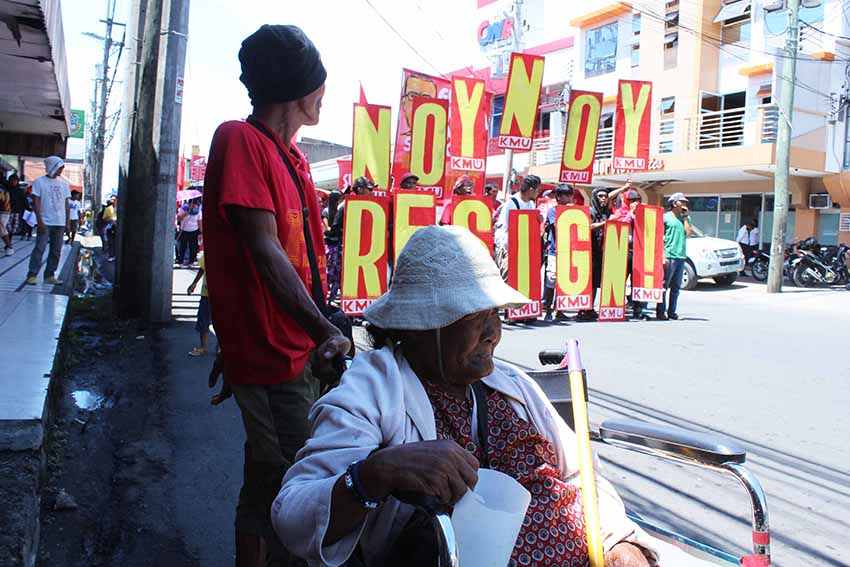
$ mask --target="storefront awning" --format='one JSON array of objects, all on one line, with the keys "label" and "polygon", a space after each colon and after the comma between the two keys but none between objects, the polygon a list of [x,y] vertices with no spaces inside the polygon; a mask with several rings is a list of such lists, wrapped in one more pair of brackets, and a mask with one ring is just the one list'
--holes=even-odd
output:
[{"label": "storefront awning", "polygon": [[712,22],[716,23],[721,23],[744,15],[748,10],[750,8],[751,0],[737,0],[737,1],[725,4]]}]

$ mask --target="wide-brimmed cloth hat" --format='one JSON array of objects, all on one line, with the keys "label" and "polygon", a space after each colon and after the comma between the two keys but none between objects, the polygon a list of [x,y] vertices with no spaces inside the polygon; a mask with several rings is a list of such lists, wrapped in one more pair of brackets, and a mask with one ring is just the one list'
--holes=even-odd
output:
[{"label": "wide-brimmed cloth hat", "polygon": [[365,320],[378,327],[391,330],[431,330],[443,328],[469,315],[494,308],[518,308],[529,303],[529,299],[503,282],[496,265],[479,239],[462,227],[432,225],[418,230],[407,243],[398,258],[389,291],[374,302],[363,313]]}]

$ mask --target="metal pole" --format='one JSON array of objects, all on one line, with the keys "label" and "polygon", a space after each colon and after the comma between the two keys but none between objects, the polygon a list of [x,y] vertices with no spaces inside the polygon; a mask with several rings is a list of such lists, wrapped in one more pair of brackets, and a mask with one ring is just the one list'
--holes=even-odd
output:
[{"label": "metal pole", "polygon": [[163,32],[166,46],[161,107],[158,161],[158,171],[153,202],[153,217],[150,229],[153,234],[151,254],[151,276],[149,289],[148,320],[154,322],[166,322],[171,320],[173,269],[173,221],[176,211],[176,187],[179,156],[182,109],[182,85],[179,99],[177,95],[178,82],[183,80],[187,52],[190,0],[170,0],[170,6],[167,30]]},{"label": "metal pole", "polygon": [[115,2],[107,2],[106,30],[104,39],[100,83],[100,96],[94,144],[94,170],[92,206],[93,210],[100,205],[102,198],[102,186],[103,164],[105,149],[105,135],[108,94],[109,70],[109,62],[112,45],[112,32]]},{"label": "metal pole", "polygon": [[506,166],[503,176],[503,182],[499,199],[500,201],[505,202],[510,196],[510,185],[513,167],[513,150],[508,148],[505,152]]},{"label": "metal pole", "polygon": [[784,251],[786,239],[789,196],[789,179],[791,136],[791,124],[793,112],[799,21],[799,0],[788,0],[788,28],[785,52],[780,78],[779,107],[780,115],[776,151],[776,164],[774,194],[774,207],[769,270],[767,284],[767,293],[778,293],[782,291],[784,259]]}]

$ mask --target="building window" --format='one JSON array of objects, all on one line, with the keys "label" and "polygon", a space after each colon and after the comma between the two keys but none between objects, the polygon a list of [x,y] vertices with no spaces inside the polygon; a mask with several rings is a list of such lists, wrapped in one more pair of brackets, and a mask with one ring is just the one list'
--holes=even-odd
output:
[{"label": "building window", "polygon": [[659,107],[660,120],[659,121],[659,140],[658,153],[672,153],[674,150],[674,144],[675,124],[674,120],[675,112],[675,97],[665,97],[661,99]]},{"label": "building window", "polygon": [[490,137],[498,137],[504,109],[504,95],[493,97],[493,101],[492,105]]},{"label": "building window", "polygon": [[678,0],[672,0],[665,3],[665,23],[664,28],[665,32],[664,41],[664,69],[667,70],[677,67],[677,59],[679,32],[679,4]]},{"label": "building window", "polygon": [[639,44],[635,44],[637,45],[632,45],[631,50],[631,67],[634,68],[639,66],[640,62],[640,48]]},{"label": "building window", "polygon": [[741,44],[745,45],[749,42],[751,34],[751,20],[749,10],[744,15],[725,21],[722,26],[721,31],[721,44]]},{"label": "building window", "polygon": [[659,148],[658,153],[660,154],[673,153],[673,140],[661,140],[659,143]]},{"label": "building window", "polygon": [[597,139],[596,152],[596,159],[607,159],[613,157],[614,119],[614,112],[608,112],[602,114],[600,118],[600,125]]},{"label": "building window", "polygon": [[586,78],[593,77],[604,74],[614,72],[616,68],[617,45],[618,39],[618,24],[616,22],[590,30],[586,32],[584,65]]},{"label": "building window", "polygon": [[641,13],[633,13],[632,16],[631,25],[632,35],[639,35],[641,30]]}]

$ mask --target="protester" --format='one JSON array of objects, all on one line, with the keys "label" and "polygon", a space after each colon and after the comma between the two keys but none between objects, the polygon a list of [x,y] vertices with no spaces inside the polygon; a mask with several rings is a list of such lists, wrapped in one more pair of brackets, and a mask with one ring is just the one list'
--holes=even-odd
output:
[{"label": "protester", "polygon": [[[557,272],[556,268],[557,260],[557,254],[555,230],[556,216],[556,206],[564,206],[574,204],[574,188],[565,184],[557,186],[553,191],[556,205],[549,208],[546,215],[544,234],[546,244],[545,277],[545,286],[543,304],[546,310],[544,321],[552,321],[552,312],[554,308]],[[562,312],[558,312],[557,317],[560,320],[566,319]]]},{"label": "protester", "polygon": [[407,190],[411,190],[416,189],[417,184],[419,180],[419,177],[412,173],[408,172],[403,174],[401,178],[399,188]]},{"label": "protester", "polygon": [[492,200],[491,204],[494,212],[498,210],[502,203],[498,198],[499,189],[497,185],[492,183],[489,183],[484,185],[484,197]]},{"label": "protester", "polygon": [[46,284],[57,285],[63,283],[54,276],[60,260],[64,232],[69,228],[69,212],[70,191],[67,181],[59,177],[64,169],[64,161],[56,156],[49,156],[44,161],[46,174],[33,182],[32,193],[35,213],[38,225],[36,242],[31,255],[26,283],[34,286],[37,282],[36,278],[41,266],[44,252],[49,243],[48,257],[43,277]]},{"label": "protester", "polygon": [[[377,185],[372,182],[368,177],[362,176],[355,180],[351,188],[351,192],[356,196],[370,196]],[[345,203],[343,202],[337,209],[336,215],[331,226],[331,230],[334,234],[338,234],[341,243],[344,229]]]},{"label": "protester", "polygon": [[254,111],[247,121],[230,121],[219,126],[212,141],[205,181],[204,209],[205,264],[210,303],[222,356],[220,365],[241,411],[246,435],[244,479],[236,512],[236,565],[258,565],[266,547],[270,565],[288,565],[289,557],[271,528],[270,509],[284,474],[310,432],[306,414],[319,393],[319,378],[334,380],[333,362],[350,349],[350,343],[324,315],[326,293],[320,272],[326,268],[320,214],[308,162],[292,141],[301,127],[318,124],[326,74],[317,49],[298,27],[266,24],[242,42],[239,55],[242,71],[240,79],[247,88]]},{"label": "protester", "polygon": [[208,350],[207,343],[208,343],[209,327],[211,323],[211,318],[206,278],[205,273],[204,253],[201,253],[199,260],[199,268],[192,282],[187,289],[187,295],[193,294],[198,283],[202,281],[201,296],[198,307],[195,328],[199,335],[199,346],[193,348],[188,354],[193,357],[197,357],[207,354]]},{"label": "protester", "polygon": [[448,225],[452,223],[452,218],[454,203],[454,197],[458,196],[462,197],[472,195],[473,187],[473,181],[468,175],[461,175],[455,183],[453,187],[452,193],[449,199],[445,204],[442,210],[439,222],[440,225]]},{"label": "protester", "polygon": [[20,235],[22,241],[24,234],[24,226],[23,215],[28,206],[28,200],[26,191],[21,184],[17,173],[13,172],[4,180],[6,192],[7,190],[10,196],[11,212],[9,223],[9,230],[10,236]]},{"label": "protester", "polygon": [[[416,232],[401,253],[390,290],[364,311],[375,350],[358,355],[338,386],[319,400],[310,413],[313,434],[287,474],[273,508],[274,525],[289,549],[312,564],[341,565],[358,545],[364,565],[434,566],[437,542],[419,527],[423,517],[391,495],[402,491],[435,496],[447,506],[457,502],[477,480],[477,469],[485,466],[513,477],[531,493],[531,501],[513,549],[511,564],[545,564],[529,561],[538,541],[547,541],[550,565],[587,565],[587,553],[575,434],[561,419],[538,386],[521,369],[493,358],[501,337],[498,309],[526,305],[529,300],[504,283],[494,262],[475,237],[462,228],[430,226]],[[656,558],[652,540],[625,515],[624,505],[611,484],[597,475],[602,542],[607,562],[628,567],[648,566],[647,557]],[[473,412],[483,412],[489,435],[483,435]]]},{"label": "protester", "polygon": [[5,184],[0,185],[0,239],[2,239],[4,246],[4,252],[5,256],[11,256],[14,252],[11,235],[9,229],[12,207],[12,202],[11,192],[6,188]]},{"label": "protester", "polygon": [[327,259],[328,300],[332,301],[336,299],[340,291],[342,264],[342,232],[334,230],[332,224],[342,204],[343,195],[340,191],[334,190],[329,195],[327,208],[322,211],[325,247]]},{"label": "protester", "polygon": [[669,211],[664,214],[664,236],[665,266],[664,285],[665,291],[663,303],[656,305],[656,317],[660,320],[672,319],[677,320],[678,300],[685,262],[687,257],[686,240],[691,233],[686,204],[689,200],[680,192],[676,192],[668,198]]},{"label": "protester", "polygon": [[201,199],[193,199],[188,202],[183,204],[177,213],[177,220],[179,227],[179,241],[178,263],[183,267],[188,268],[196,263],[199,250],[199,239],[202,227],[202,216]]},{"label": "protester", "polygon": [[104,209],[101,216],[102,226],[102,236],[104,243],[105,250],[108,262],[113,262],[115,258],[115,238],[117,223],[117,198],[112,194],[107,201],[107,205]]},{"label": "protester", "polygon": [[[752,254],[758,250],[760,245],[760,238],[757,219],[749,219],[739,230],[736,240],[740,246],[745,260],[749,258]],[[744,265],[746,267],[746,260]]]},{"label": "protester", "polygon": [[81,192],[74,190],[71,193],[71,198],[69,202],[69,228],[67,233],[68,239],[67,244],[73,244],[78,230],[82,220],[82,209]]},{"label": "protester", "polygon": [[508,251],[509,211],[514,210],[536,210],[536,201],[540,193],[541,178],[535,175],[526,175],[522,182],[519,193],[508,198],[502,206],[494,227],[495,255],[496,261],[504,280],[507,280],[508,262]]},{"label": "protester", "polygon": [[[612,215],[611,220],[628,223],[630,224],[629,233],[628,268],[627,268],[629,279],[633,273],[634,230],[635,216],[636,207],[641,204],[642,198],[639,192],[633,188],[626,191],[621,199],[621,205]],[[645,303],[640,301],[636,301],[632,299],[632,318],[636,320],[649,320],[648,316],[644,311]]]}]

